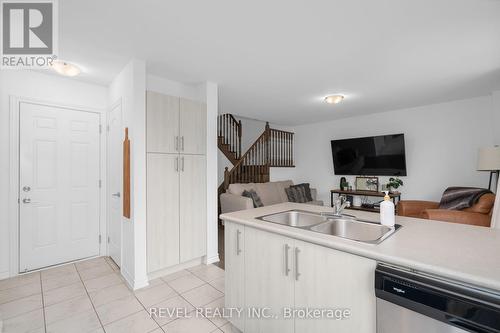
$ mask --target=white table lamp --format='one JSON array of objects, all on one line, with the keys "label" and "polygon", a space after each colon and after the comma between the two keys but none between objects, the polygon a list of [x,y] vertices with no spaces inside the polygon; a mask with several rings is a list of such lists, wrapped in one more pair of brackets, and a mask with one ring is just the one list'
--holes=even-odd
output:
[{"label": "white table lamp", "polygon": [[481,148],[479,148],[477,168],[478,171],[490,171],[489,186],[487,188],[491,190],[492,177],[494,173],[497,175],[496,179],[498,184],[500,165],[500,146]]}]

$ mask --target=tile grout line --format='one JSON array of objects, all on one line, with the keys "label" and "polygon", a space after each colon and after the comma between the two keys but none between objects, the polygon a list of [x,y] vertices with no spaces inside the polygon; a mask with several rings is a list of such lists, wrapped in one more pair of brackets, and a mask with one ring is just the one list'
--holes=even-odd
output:
[{"label": "tile grout line", "polygon": [[[195,312],[198,307],[197,307],[187,300],[182,294],[177,292],[169,283],[165,281],[160,277],[159,279],[175,292],[176,294],[175,296],[165,299],[155,304],[151,305],[151,307],[150,308],[161,303],[171,299],[178,296],[178,297],[182,298],[185,302],[192,306],[194,309],[187,313],[188,314]],[[188,290],[183,293],[187,292],[203,286],[210,283],[207,282],[190,272],[190,273],[205,283],[201,285]],[[149,316],[149,313],[144,304],[139,300],[135,294],[135,292],[133,292],[134,295],[138,301],[144,309],[148,314]],[[150,317],[160,328],[163,332],[165,332],[163,328],[154,318]],[[175,318],[175,319],[171,321],[164,325],[165,326],[171,323],[180,319],[181,318]],[[213,322],[212,322],[202,314],[203,317],[208,320],[213,324]],[[183,278],[185,276],[172,280],[173,281]],[[210,302],[206,304],[210,304],[212,302]],[[210,333],[215,332],[214,330]],[[215,324],[214,325],[218,328]]]},{"label": "tile grout line", "polygon": [[96,310],[96,308],[92,300],[85,284],[80,274],[80,272],[76,264],[75,263],[75,268],[82,284],[85,290],[87,296],[91,304],[95,314],[98,320],[103,331],[105,331],[104,326]]},{"label": "tile grout line", "polygon": [[[82,279],[82,282],[91,302],[92,305],[100,322],[103,329],[104,331],[104,325],[102,322],[98,312],[97,312],[92,300],[92,298],[90,298],[90,295],[87,290],[85,284]],[[145,311],[144,306],[135,295],[134,291],[132,290],[131,290],[123,281],[119,283],[122,284],[128,289],[130,290],[132,295],[138,302]],[[111,303],[111,302],[121,300],[130,297],[130,295],[128,295],[114,300],[110,302],[99,305],[99,307]],[[117,322],[126,318],[127,316],[125,316],[116,319],[106,324],[107,325]],[[128,316],[133,315],[138,313],[142,311],[143,310],[139,310],[129,315]],[[114,271],[114,269],[112,274],[117,274],[120,272],[118,271]],[[87,280],[88,281],[102,277],[102,276]],[[118,286],[119,284],[115,284],[111,286],[110,287]]]},{"label": "tile grout line", "polygon": [[[158,328],[162,331],[165,332],[163,329],[163,328],[154,318],[150,316],[150,314],[146,308],[146,307],[138,298],[134,290],[132,290],[132,293],[135,298],[142,307],[146,312],[150,319],[152,319],[154,323],[159,327],[154,329],[154,330],[149,331],[152,332],[158,329]],[[161,301],[162,302],[168,300],[177,296],[178,295],[176,295]],[[167,283],[160,278],[160,279],[163,283],[167,284],[168,287],[171,288]],[[172,288],[173,291],[177,294],[177,292]],[[159,304],[160,302],[156,303]],[[140,312],[139,310],[137,313]]]},{"label": "tile grout line", "polygon": [[[153,330],[149,331],[152,332],[158,328],[162,331],[165,332],[160,324],[152,317],[150,315],[144,304],[138,299],[134,291],[132,291],[132,293],[135,298],[142,307],[145,312],[146,310],[146,312],[150,319],[152,319],[158,327]],[[141,312],[143,310],[136,312],[137,313]],[[168,300],[167,298],[166,300]]]},{"label": "tile grout line", "polygon": [[[224,295],[206,304],[199,307],[196,306],[190,302],[181,294],[178,295],[183,299],[189,304],[194,307],[194,308],[195,309],[188,313],[190,313],[194,311],[196,311],[196,309],[201,308],[222,298],[225,297],[225,293],[222,294]],[[210,333],[217,331],[220,327],[218,326],[214,323],[208,318],[206,316],[203,312],[202,314],[203,318],[207,319],[209,321],[215,326],[218,328]],[[209,284],[207,281],[205,284]],[[178,318],[173,321],[180,319]],[[198,288],[197,286],[196,288],[192,288],[194,289]],[[225,324],[221,326],[221,327],[224,326]]]},{"label": "tile grout line", "polygon": [[41,293],[42,303],[42,309],[44,324],[44,332],[47,332],[47,324],[45,310],[45,303],[43,289],[43,283],[42,276],[41,272],[39,272],[40,284]]}]

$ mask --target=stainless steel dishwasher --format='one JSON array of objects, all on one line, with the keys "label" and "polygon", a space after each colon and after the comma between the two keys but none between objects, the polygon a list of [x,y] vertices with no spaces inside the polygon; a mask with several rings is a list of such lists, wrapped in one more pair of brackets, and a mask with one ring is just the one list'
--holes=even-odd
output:
[{"label": "stainless steel dishwasher", "polygon": [[378,265],[375,274],[375,288],[377,299],[377,333],[461,333],[465,332],[500,333],[500,295],[484,290],[463,285],[442,279],[385,265]]}]

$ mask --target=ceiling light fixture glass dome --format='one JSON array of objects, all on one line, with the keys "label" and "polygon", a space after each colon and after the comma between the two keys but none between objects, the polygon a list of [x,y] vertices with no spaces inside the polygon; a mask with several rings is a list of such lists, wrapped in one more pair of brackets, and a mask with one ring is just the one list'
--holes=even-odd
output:
[{"label": "ceiling light fixture glass dome", "polygon": [[337,104],[341,102],[344,98],[344,96],[342,95],[329,95],[324,98],[324,101],[329,104]]},{"label": "ceiling light fixture glass dome", "polygon": [[66,76],[73,77],[79,75],[81,72],[80,68],[73,64],[60,60],[54,60],[52,64],[51,68],[55,71],[61,75]]}]

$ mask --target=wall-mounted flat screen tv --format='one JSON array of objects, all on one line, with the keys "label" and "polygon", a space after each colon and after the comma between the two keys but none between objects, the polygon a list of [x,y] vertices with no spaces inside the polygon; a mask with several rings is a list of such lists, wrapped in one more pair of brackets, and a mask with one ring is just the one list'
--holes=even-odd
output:
[{"label": "wall-mounted flat screen tv", "polygon": [[406,166],[404,134],[387,135],[336,140],[331,141],[334,169],[335,175],[361,175],[384,176],[407,176]]}]

